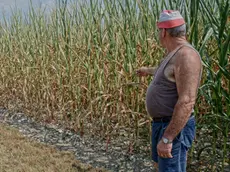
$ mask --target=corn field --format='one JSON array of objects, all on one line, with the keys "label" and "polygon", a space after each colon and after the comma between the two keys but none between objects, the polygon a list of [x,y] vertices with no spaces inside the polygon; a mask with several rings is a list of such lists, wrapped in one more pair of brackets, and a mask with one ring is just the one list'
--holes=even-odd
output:
[{"label": "corn field", "polygon": [[[225,164],[230,164],[230,49],[230,2],[226,0],[173,0],[169,1],[161,0],[157,1],[149,0],[100,0],[76,1],[58,0],[55,8],[47,15],[44,9],[34,9],[32,3],[29,11],[26,15],[19,9],[13,11],[10,19],[5,18],[0,24],[0,106],[14,110],[21,111],[41,121],[58,123],[81,134],[90,134],[98,136],[108,142],[119,137],[123,137],[129,140],[129,147],[137,148],[150,145],[151,121],[145,109],[145,95],[148,84],[152,78],[137,78],[135,71],[142,66],[154,66],[158,65],[165,51],[158,45],[156,22],[162,9],[178,9],[186,20],[188,31],[187,36],[188,40],[200,53],[204,67],[201,86],[199,92],[195,109],[197,122],[197,138],[189,156],[191,161],[197,159],[200,165],[207,163],[205,171],[224,171]],[[209,158],[204,158],[206,152]]]}]

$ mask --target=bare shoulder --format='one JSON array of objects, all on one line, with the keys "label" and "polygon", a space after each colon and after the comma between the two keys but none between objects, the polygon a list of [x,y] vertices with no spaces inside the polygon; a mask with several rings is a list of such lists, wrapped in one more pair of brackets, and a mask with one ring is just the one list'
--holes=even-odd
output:
[{"label": "bare shoulder", "polygon": [[175,61],[176,63],[185,62],[195,62],[199,63],[201,62],[199,54],[193,49],[189,47],[184,47],[180,49],[176,55]]},{"label": "bare shoulder", "polygon": [[176,55],[174,59],[174,65],[177,67],[185,68],[187,69],[191,68],[196,69],[200,69],[201,67],[201,60],[199,54],[193,49],[189,47],[184,47],[180,49]]}]

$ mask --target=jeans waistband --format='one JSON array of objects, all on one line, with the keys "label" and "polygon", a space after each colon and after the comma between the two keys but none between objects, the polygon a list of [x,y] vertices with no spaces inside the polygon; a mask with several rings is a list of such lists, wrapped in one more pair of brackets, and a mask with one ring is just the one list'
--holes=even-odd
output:
[{"label": "jeans waistband", "polygon": [[[157,117],[153,118],[155,117],[152,118],[152,122],[156,122],[154,123],[161,122],[170,122],[170,121],[172,117],[173,116],[167,116],[165,117]],[[194,113],[191,113],[190,118],[194,116]]]}]

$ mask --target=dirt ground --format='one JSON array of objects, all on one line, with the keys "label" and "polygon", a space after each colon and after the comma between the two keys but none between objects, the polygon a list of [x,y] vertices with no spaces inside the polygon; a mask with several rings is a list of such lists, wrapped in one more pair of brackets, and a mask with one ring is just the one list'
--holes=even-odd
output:
[{"label": "dirt ground", "polygon": [[82,164],[81,162],[76,160],[74,155],[68,152],[59,151],[52,147],[39,143],[32,141],[27,138],[23,137],[17,130],[5,125],[0,123],[0,171],[3,172],[106,172],[102,169],[96,169],[91,166],[86,164]]}]

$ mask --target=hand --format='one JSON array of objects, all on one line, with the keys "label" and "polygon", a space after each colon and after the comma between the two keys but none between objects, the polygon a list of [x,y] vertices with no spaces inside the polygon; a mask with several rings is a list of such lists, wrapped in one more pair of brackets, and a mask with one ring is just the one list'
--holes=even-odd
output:
[{"label": "hand", "polygon": [[163,158],[173,158],[172,153],[171,155],[172,149],[172,143],[168,144],[163,143],[163,142],[164,141],[160,140],[157,146],[158,157],[159,156]]},{"label": "hand", "polygon": [[142,67],[136,71],[136,74],[141,77],[142,76],[147,76],[151,73],[149,73],[149,68],[145,67]]}]

